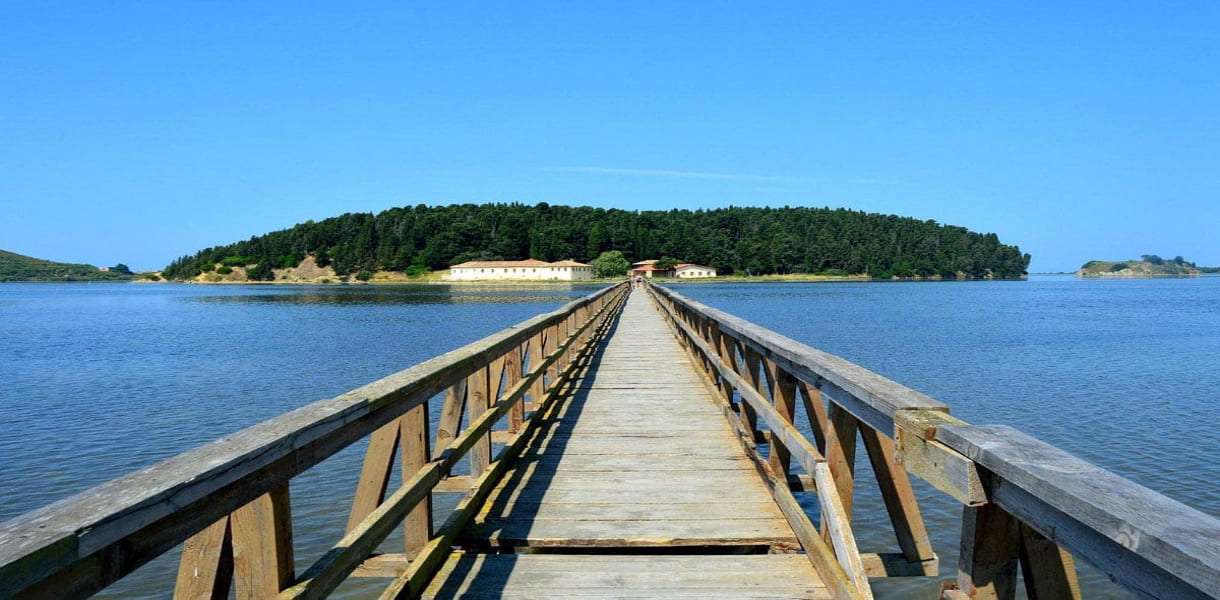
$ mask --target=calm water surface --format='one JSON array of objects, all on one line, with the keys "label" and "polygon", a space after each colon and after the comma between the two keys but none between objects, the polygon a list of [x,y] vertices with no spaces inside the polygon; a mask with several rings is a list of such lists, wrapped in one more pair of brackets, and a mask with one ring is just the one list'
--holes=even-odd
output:
[{"label": "calm water surface", "polygon": [[[470,342],[593,291],[585,286],[505,287],[242,287],[114,284],[0,284],[0,519],[6,519],[318,399],[328,398]],[[1121,281],[1081,281],[1068,277],[1034,277],[1029,282],[769,284],[705,284],[676,286],[679,292],[860,364],[953,406],[953,413],[973,423],[1011,425],[1210,514],[1220,516],[1219,451],[1215,412],[1220,384],[1220,279]],[[341,535],[363,449],[355,446],[294,480],[292,488],[297,561],[302,569]],[[960,508],[940,492],[916,484],[946,578],[955,568]],[[858,486],[857,531],[864,550],[893,551],[894,542],[871,487]],[[174,557],[156,561],[105,593],[111,597],[163,598],[176,566]],[[875,585],[880,598],[934,598],[935,584],[887,581]],[[1125,597],[1086,571],[1084,577],[1094,597]],[[360,597],[383,584],[368,580],[346,588],[341,596]]]}]

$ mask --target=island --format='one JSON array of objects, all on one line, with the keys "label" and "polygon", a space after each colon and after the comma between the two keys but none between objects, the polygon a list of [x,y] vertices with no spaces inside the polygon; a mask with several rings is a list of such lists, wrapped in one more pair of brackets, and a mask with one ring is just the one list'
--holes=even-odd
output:
[{"label": "island", "polygon": [[97,267],[92,265],[55,262],[31,257],[11,252],[0,250],[0,282],[67,282],[90,281],[130,281],[137,277],[126,265],[120,264],[110,267]]},{"label": "island", "polygon": [[1156,255],[1142,255],[1140,260],[1116,261],[1091,260],[1083,265],[1075,274],[1081,278],[1109,278],[1122,279],[1184,277],[1198,277],[1202,270],[1179,255],[1172,259],[1164,259]]}]

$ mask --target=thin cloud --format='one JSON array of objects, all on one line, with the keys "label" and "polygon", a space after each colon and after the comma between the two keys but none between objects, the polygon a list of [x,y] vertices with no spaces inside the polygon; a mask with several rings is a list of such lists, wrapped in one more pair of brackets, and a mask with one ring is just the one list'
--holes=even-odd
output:
[{"label": "thin cloud", "polygon": [[603,167],[555,167],[546,169],[553,172],[585,173],[653,177],[660,177],[692,179],[749,182],[799,182],[808,180],[803,178],[782,176],[771,176],[742,174],[698,172],[652,169],[607,168]]}]

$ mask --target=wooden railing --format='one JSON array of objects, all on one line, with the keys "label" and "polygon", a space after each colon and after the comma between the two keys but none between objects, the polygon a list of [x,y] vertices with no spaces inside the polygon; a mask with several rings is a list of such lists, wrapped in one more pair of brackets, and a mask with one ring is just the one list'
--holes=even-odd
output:
[{"label": "wooden railing", "polygon": [[[518,450],[537,422],[531,415],[540,415],[589,352],[593,338],[602,334],[625,296],[626,285],[610,287],[464,347],[329,400],[322,400],[43,508],[0,524],[0,598],[80,598],[94,593],[185,541],[174,598],[227,598],[233,586],[238,598],[313,598],[325,596],[350,575],[361,571],[397,577],[383,598],[413,597],[444,559],[461,527],[472,518],[507,463],[500,458]],[[293,569],[290,479],[365,436],[370,440],[345,536],[298,578]],[[433,533],[431,492],[443,489],[469,490],[443,525]],[[404,554],[373,556],[375,548],[401,524],[406,529]],[[430,440],[429,402],[442,391],[445,396],[435,440]],[[396,454],[401,454],[402,485],[386,497]],[[468,455],[471,475],[450,478],[451,468]],[[493,459],[493,435],[505,445]],[[468,425],[460,428],[464,412]]]},{"label": "wooden railing", "polygon": [[[1018,566],[1030,599],[1080,598],[1072,556],[1084,559],[1140,598],[1220,598],[1220,521],[1077,458],[1007,426],[973,426],[950,415],[949,407],[866,369],[660,287],[649,285],[649,289],[672,319],[676,332],[716,387],[747,438],[768,440],[771,481],[803,485],[800,478],[785,477],[793,458],[812,476],[821,506],[822,532],[831,542],[837,565],[827,565],[832,558],[809,526],[796,528],[803,544],[823,575],[839,567],[856,590],[839,580],[836,597],[846,598],[866,587],[863,577],[937,574],[937,564],[906,473],[914,474],[963,504],[961,552],[957,579],[942,593],[945,600],[1015,597]],[[901,550],[900,554],[864,554],[858,563],[850,559],[854,544],[849,533],[857,439],[862,441],[876,476]],[[792,423],[797,402],[803,404],[814,440],[808,441]],[[798,510],[787,488],[772,487],[786,512]],[[789,520],[799,524],[801,515],[790,515]]]}]

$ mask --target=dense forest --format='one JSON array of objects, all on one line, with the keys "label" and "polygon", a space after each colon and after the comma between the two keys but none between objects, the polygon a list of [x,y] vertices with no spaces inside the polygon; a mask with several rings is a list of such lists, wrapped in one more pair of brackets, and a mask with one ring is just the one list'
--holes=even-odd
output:
[{"label": "dense forest", "polygon": [[91,265],[53,262],[0,250],[0,282],[12,281],[16,282],[49,281],[123,281],[133,279],[133,275],[126,265],[120,264],[103,271]]},{"label": "dense forest", "polygon": [[401,271],[412,275],[470,260],[567,259],[590,262],[605,251],[618,250],[630,261],[667,257],[714,267],[722,274],[824,273],[831,274],[863,274],[875,277],[1019,277],[1025,274],[1031,257],[1014,246],[1003,244],[995,234],[981,234],[931,221],[842,209],[794,207],[772,208],[733,207],[705,210],[631,211],[537,203],[398,207],[377,214],[351,213],[282,230],[221,247],[209,248],[174,261],[162,273],[169,279],[187,279],[220,266],[254,265],[249,271],[251,279],[272,279],[271,269],[293,267],[307,255],[315,256],[321,266],[330,265],[338,275],[377,271]]}]

